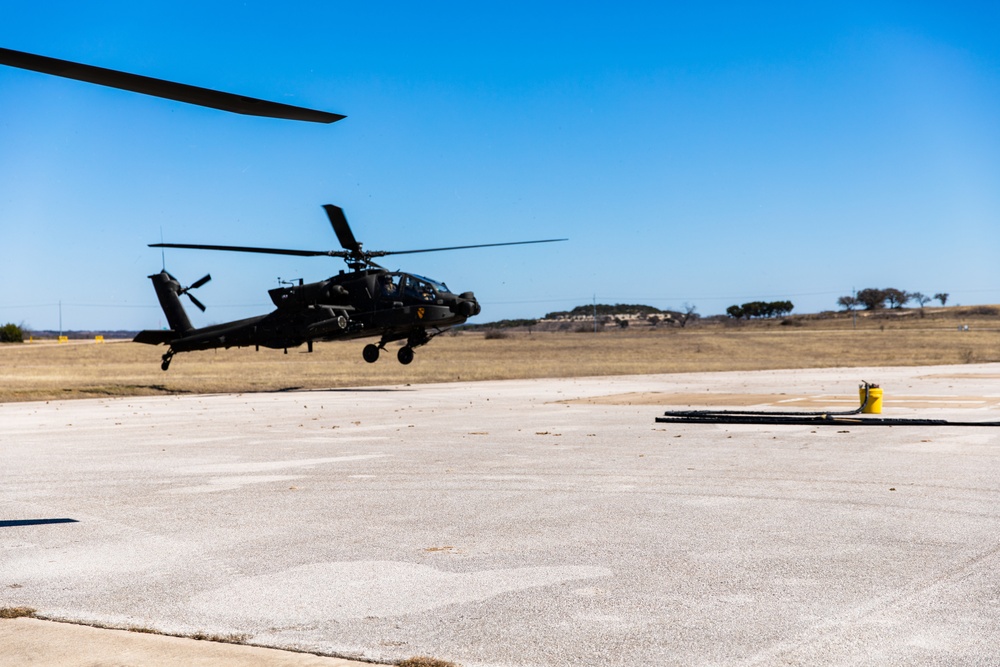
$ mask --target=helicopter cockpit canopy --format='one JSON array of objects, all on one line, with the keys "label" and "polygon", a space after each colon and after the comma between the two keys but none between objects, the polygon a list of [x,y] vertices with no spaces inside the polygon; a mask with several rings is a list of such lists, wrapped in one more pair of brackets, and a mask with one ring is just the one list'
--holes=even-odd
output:
[{"label": "helicopter cockpit canopy", "polygon": [[440,293],[446,293],[450,292],[445,284],[419,275],[400,272],[394,272],[383,275],[382,280],[382,296],[393,298],[403,297],[425,302],[436,302]]}]

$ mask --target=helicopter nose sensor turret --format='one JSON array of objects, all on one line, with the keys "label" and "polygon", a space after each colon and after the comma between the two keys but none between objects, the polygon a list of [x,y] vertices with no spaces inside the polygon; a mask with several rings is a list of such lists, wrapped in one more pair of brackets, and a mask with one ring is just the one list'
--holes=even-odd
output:
[{"label": "helicopter nose sensor turret", "polygon": [[459,295],[459,300],[455,307],[455,312],[466,317],[471,317],[477,315],[481,312],[481,307],[475,297],[473,292],[466,292]]}]

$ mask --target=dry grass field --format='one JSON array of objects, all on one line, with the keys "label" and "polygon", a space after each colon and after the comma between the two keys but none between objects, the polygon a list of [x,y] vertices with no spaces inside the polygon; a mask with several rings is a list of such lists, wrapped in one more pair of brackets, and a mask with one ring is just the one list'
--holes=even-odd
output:
[{"label": "dry grass field", "polygon": [[369,365],[360,358],[364,341],[317,344],[311,355],[303,347],[287,351],[237,349],[178,354],[167,373],[160,370],[159,361],[164,348],[125,342],[38,342],[0,345],[0,402],[112,396],[269,391],[457,381],[761,369],[956,364],[1000,361],[1000,317],[948,308],[948,317],[859,317],[856,330],[849,318],[814,319],[804,316],[789,327],[774,321],[731,325],[708,321],[684,328],[615,328],[596,333],[556,332],[517,332],[496,340],[473,332],[440,335],[430,345],[418,349],[414,363],[404,367],[395,360],[396,344],[389,347],[377,363]]}]

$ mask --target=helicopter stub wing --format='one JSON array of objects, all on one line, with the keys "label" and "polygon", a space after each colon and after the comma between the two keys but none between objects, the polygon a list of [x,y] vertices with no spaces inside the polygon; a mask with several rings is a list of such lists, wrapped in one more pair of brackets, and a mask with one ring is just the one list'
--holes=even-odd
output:
[{"label": "helicopter stub wing", "polygon": [[0,64],[148,95],[240,114],[319,123],[330,123],[343,119],[343,115],[290,105],[139,75],[4,48],[0,48]]}]

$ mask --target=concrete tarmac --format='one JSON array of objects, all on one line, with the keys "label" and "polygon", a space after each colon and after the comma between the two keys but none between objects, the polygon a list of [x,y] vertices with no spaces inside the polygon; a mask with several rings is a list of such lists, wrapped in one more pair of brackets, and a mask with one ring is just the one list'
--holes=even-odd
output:
[{"label": "concrete tarmac", "polygon": [[[1000,664],[1000,429],[987,427],[682,425],[655,423],[665,408],[751,406],[761,409],[851,409],[860,380],[880,383],[886,393],[884,416],[1000,421],[1000,364],[532,380],[276,393],[0,404],[0,607],[31,606],[44,618],[186,636],[217,636],[250,644],[388,664],[420,654],[468,666]],[[316,656],[275,652],[271,662],[238,662],[206,651],[249,648],[146,635],[166,644],[150,649],[162,662],[135,658],[96,630],[67,641],[57,638],[69,625],[22,619],[0,622],[0,664],[347,664],[279,661]],[[75,663],[50,656],[60,640],[95,648]]]}]

